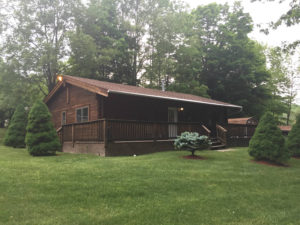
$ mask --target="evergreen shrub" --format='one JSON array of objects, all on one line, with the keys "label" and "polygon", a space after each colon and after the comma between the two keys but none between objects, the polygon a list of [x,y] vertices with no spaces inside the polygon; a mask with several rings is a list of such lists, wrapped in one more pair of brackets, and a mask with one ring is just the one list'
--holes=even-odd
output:
[{"label": "evergreen shrub", "polygon": [[26,139],[25,139],[28,150],[31,155],[36,156],[55,155],[55,153],[60,147],[60,143],[55,129],[51,120],[51,115],[49,111],[47,106],[41,101],[37,101],[33,106],[29,112],[27,130]]},{"label": "evergreen shrub", "polygon": [[197,132],[184,132],[179,136],[178,136],[174,143],[175,149],[180,150],[184,150],[191,151],[192,155],[194,156],[195,151],[198,150],[203,150],[209,148],[209,147],[211,144],[211,143],[208,137],[204,135],[200,136]]},{"label": "evergreen shrub", "polygon": [[264,160],[273,162],[278,163],[283,163],[289,159],[289,153],[285,147],[285,140],[280,129],[277,127],[277,122],[270,112],[266,112],[261,119],[249,144],[249,155],[255,158],[255,160]]},{"label": "evergreen shrub", "polygon": [[8,128],[4,138],[4,145],[13,147],[18,148],[24,148],[25,146],[26,124],[27,126],[27,113],[23,105],[18,105],[12,117]]},{"label": "evergreen shrub", "polygon": [[296,156],[299,157],[300,155],[300,113],[296,118],[296,122],[293,126],[291,130],[288,135],[287,142],[287,147],[289,151],[292,156]]}]

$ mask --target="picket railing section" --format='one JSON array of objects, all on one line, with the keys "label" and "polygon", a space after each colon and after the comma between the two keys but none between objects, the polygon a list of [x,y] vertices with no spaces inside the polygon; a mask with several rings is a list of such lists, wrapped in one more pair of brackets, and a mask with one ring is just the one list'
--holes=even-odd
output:
[{"label": "picket railing section", "polygon": [[62,128],[62,140],[65,141],[73,141],[71,142],[78,141],[103,141],[104,139],[104,121],[102,120],[96,120],[98,121],[94,121],[82,123],[78,123],[63,125]]},{"label": "picket railing section", "polygon": [[171,139],[175,138],[183,132],[187,131],[192,132],[197,132],[202,135],[210,136],[210,130],[205,126],[198,123],[188,123],[182,122],[178,123],[160,122],[138,121],[102,119],[83,123],[78,123],[63,125],[60,131],[59,135],[62,142],[89,141],[101,142],[116,141],[124,141],[147,140],[164,140]]},{"label": "picket railing section", "polygon": [[229,138],[234,137],[234,138],[247,137],[252,137],[254,134],[255,130],[257,126],[255,125],[251,125],[247,124],[247,125],[234,124],[230,124],[226,126],[226,128],[228,131],[228,136]]}]

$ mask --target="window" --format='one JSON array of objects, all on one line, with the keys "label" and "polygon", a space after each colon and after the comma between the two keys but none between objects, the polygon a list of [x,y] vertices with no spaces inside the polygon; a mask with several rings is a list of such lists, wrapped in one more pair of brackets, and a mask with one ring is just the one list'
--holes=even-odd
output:
[{"label": "window", "polygon": [[88,120],[88,107],[82,107],[84,108],[80,108],[76,109],[76,121],[79,122],[87,122]]},{"label": "window", "polygon": [[61,125],[65,125],[66,123],[66,112],[64,112],[66,111],[62,112],[61,123]]}]

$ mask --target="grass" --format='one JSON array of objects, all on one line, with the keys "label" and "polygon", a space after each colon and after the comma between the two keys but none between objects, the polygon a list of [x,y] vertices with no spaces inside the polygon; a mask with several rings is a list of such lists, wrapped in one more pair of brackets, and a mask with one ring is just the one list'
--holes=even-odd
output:
[{"label": "grass", "polygon": [[5,128],[0,128],[0,144],[4,143],[3,142],[4,135],[6,130]]},{"label": "grass", "polygon": [[89,155],[60,154],[52,157],[32,157],[23,149],[16,149],[0,146],[0,224],[52,225],[56,224],[89,225],[95,224],[114,225],[124,224],[133,225],[200,225],[243,224],[247,225],[276,224],[285,225],[299,224],[300,218],[299,210],[300,206],[300,160],[292,159],[289,163],[291,167],[285,168],[262,165],[251,162],[246,148],[239,148],[229,152],[204,151],[199,154],[208,160],[189,160],[181,158],[187,152],[166,152],[134,157],[117,157],[105,158]]}]

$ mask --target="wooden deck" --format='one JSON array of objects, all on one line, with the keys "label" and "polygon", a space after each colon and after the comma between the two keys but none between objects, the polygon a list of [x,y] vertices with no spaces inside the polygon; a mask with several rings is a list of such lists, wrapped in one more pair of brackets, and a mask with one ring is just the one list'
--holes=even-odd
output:
[{"label": "wooden deck", "polygon": [[198,123],[191,123],[181,122],[177,123],[163,122],[139,121],[121,120],[102,119],[83,123],[76,123],[64,125],[58,130],[61,142],[91,141],[101,142],[116,141],[128,141],[151,140],[165,140],[174,139],[184,131],[197,132],[202,135],[210,136],[210,130],[203,125]]},{"label": "wooden deck", "polygon": [[[173,143],[175,138],[185,131],[194,132],[211,137],[211,131],[203,125],[199,123],[192,123],[182,122],[176,123],[164,122],[142,121],[119,120],[103,119],[82,123],[76,123],[64,125],[57,131],[63,146],[63,151],[78,153],[79,152],[97,154],[105,156],[110,155],[127,155],[134,154],[140,147],[140,152],[147,153],[173,149]],[[213,143],[216,143],[215,147],[218,148],[227,146],[227,130],[223,127],[217,124],[217,137],[212,137]],[[127,150],[130,148],[135,150],[133,151]]]}]

